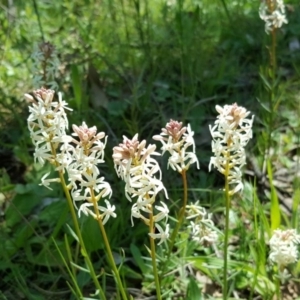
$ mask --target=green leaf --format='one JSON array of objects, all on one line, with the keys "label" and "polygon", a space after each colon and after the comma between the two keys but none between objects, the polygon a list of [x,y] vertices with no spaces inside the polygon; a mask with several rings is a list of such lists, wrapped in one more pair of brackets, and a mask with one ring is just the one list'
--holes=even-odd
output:
[{"label": "green leaf", "polygon": [[292,210],[292,228],[298,228],[298,224],[299,212],[298,207],[299,209],[300,197],[300,188],[298,188],[295,192],[293,197]]},{"label": "green leaf", "polygon": [[280,227],[281,222],[281,218],[279,201],[276,190],[273,184],[273,177],[272,168],[270,160],[268,160],[267,165],[267,169],[269,180],[271,191],[271,210],[270,214],[271,220],[271,229],[274,230]]},{"label": "green leaf", "polygon": [[125,265],[123,265],[121,271],[123,276],[123,273],[126,278],[135,279],[139,280],[139,281],[143,279],[143,275],[141,274],[140,270],[138,270],[136,271],[129,267]]},{"label": "green leaf", "polygon": [[257,100],[260,104],[262,108],[264,108],[269,114],[271,112],[268,106],[265,106],[267,105],[262,102],[264,101],[262,101],[258,98],[256,98]]},{"label": "green leaf", "polygon": [[143,274],[146,274],[148,269],[143,260],[142,255],[139,249],[136,245],[132,244],[130,246],[130,250],[134,259],[136,263],[139,267]]},{"label": "green leaf", "polygon": [[187,294],[186,299],[189,300],[201,300],[203,299],[201,291],[197,284],[197,283],[194,278],[191,277],[189,280],[188,286],[187,289]]},{"label": "green leaf", "polygon": [[66,225],[69,230],[71,234],[78,243],[79,241],[78,237],[71,227],[67,224]]},{"label": "green leaf", "polygon": [[84,242],[87,252],[91,252],[99,250],[104,248],[104,244],[102,236],[100,231],[99,226],[95,219],[89,216],[82,216],[80,220],[84,222],[81,228],[81,231]]},{"label": "green leaf", "polygon": [[82,271],[88,273],[89,273],[91,272],[87,269],[78,265],[73,262],[70,262],[73,266]]},{"label": "green leaf", "polygon": [[259,74],[261,79],[262,79],[263,82],[267,90],[271,91],[272,90],[272,86],[270,82],[268,80],[262,73],[261,71]]},{"label": "green leaf", "polygon": [[81,111],[81,106],[82,100],[81,102],[82,94],[82,86],[81,77],[77,65],[72,65],[71,68],[71,77],[72,85],[74,93],[75,98],[75,102],[77,110]]}]

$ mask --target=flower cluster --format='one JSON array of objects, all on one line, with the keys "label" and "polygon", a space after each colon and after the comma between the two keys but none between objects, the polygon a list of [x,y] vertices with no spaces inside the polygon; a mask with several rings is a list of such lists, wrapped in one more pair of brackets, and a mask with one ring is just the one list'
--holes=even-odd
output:
[{"label": "flower cluster", "polygon": [[[153,136],[153,139],[156,140],[161,141],[162,145],[162,155],[167,151],[171,154],[168,161],[168,166],[171,166],[172,169],[181,173],[183,170],[187,170],[191,164],[196,163],[199,170],[199,163],[197,158],[195,154],[195,143],[193,137],[194,133],[191,129],[190,124],[186,127],[182,127],[182,122],[175,121],[171,119],[169,123],[167,123],[165,128],[162,128],[161,134]],[[192,151],[187,151],[188,146],[192,146]]]},{"label": "flower cluster", "polygon": [[209,127],[213,139],[212,142],[212,150],[215,156],[211,157],[209,168],[210,171],[212,166],[217,168],[219,172],[227,177],[230,187],[230,195],[242,190],[243,188],[241,167],[245,165],[246,159],[245,150],[244,148],[252,137],[252,125],[254,116],[250,119],[246,118],[251,114],[244,108],[235,104],[231,105],[225,105],[223,108],[217,105],[216,109],[219,114],[214,125]]},{"label": "flower cluster", "polygon": [[[155,226],[159,233],[148,233],[153,239],[160,238],[160,244],[169,237],[169,225],[164,229],[157,223],[165,219],[167,220],[169,211],[167,206],[162,201],[160,205],[154,205],[158,193],[162,190],[165,192],[166,199],[168,197],[164,186],[161,180],[161,171],[157,161],[150,155],[160,155],[155,152],[156,146],[154,145],[149,145],[146,148],[146,141],[139,142],[137,133],[131,140],[124,136],[123,137],[123,143],[113,148],[113,157],[116,171],[119,177],[123,179],[125,183],[125,193],[128,200],[132,201],[133,198],[137,198],[131,209],[131,219],[133,225],[133,218],[141,218],[148,227],[150,224],[150,218],[154,222]],[[157,213],[154,213],[154,208]]]},{"label": "flower cluster", "polygon": [[282,230],[278,229],[274,231],[274,232],[269,242],[270,248],[270,253],[269,258],[272,263],[278,264],[279,270],[283,271],[288,264],[296,262],[298,259],[298,253],[297,246],[300,242],[300,236],[295,229]]},{"label": "flower cluster", "polygon": [[[77,208],[76,201],[85,201],[80,207],[78,214],[80,217],[81,212],[87,215],[91,215],[95,218],[101,218],[104,225],[111,216],[116,218],[115,207],[105,200],[106,207],[96,205],[100,198],[111,196],[112,192],[109,184],[104,181],[104,177],[99,177],[100,173],[97,164],[104,162],[104,150],[106,142],[105,134],[102,132],[97,134],[97,127],[88,128],[85,123],[80,126],[73,125],[73,136],[69,136],[65,133],[68,126],[68,120],[64,109],[69,109],[66,102],[62,100],[61,93],[58,94],[58,101],[54,101],[54,91],[42,88],[33,92],[34,97],[25,93],[25,97],[31,104],[29,107],[30,114],[28,118],[28,126],[31,138],[35,147],[34,158],[42,165],[47,161],[54,165],[57,171],[64,173],[67,172],[70,183],[70,187],[75,207]],[[46,187],[50,189],[50,182],[60,182],[60,178],[48,178],[49,172],[42,177],[42,184]],[[101,213],[98,214],[90,209],[91,205]],[[104,143],[99,140],[105,138]],[[79,141],[74,138],[78,137]]]},{"label": "flower cluster", "polygon": [[[55,80],[56,74],[57,76],[59,66],[59,62],[55,48],[50,42],[44,42],[35,47],[32,55],[33,63],[33,69],[32,71],[34,75],[33,78],[33,85],[36,87],[48,85],[52,90],[58,87],[58,86]],[[39,71],[42,70],[42,72]]]},{"label": "flower cluster", "polygon": [[31,103],[29,107],[28,127],[32,141],[35,147],[35,152],[34,157],[36,162],[37,159],[41,165],[44,165],[46,159],[52,163],[56,161],[53,153],[58,147],[59,143],[63,142],[63,138],[66,134],[66,130],[68,127],[68,120],[65,111],[65,109],[71,110],[67,107],[67,103],[63,101],[61,93],[58,94],[58,101],[54,101],[54,91],[42,88],[34,91],[34,97],[28,94],[24,95],[27,101]]},{"label": "flower cluster", "polygon": [[[108,200],[105,200],[106,207],[98,205],[99,200],[106,197],[110,198],[112,194],[112,191],[109,183],[104,180],[104,177],[100,177],[100,172],[97,166],[99,164],[104,163],[104,151],[107,137],[104,132],[97,133],[97,128],[94,126],[89,129],[84,121],[81,126],[72,125],[74,133],[70,136],[66,137],[66,143],[62,144],[60,156],[56,159],[61,166],[65,166],[70,183],[72,196],[75,207],[77,208],[76,201],[84,201],[80,206],[78,213],[80,218],[81,213],[92,216],[96,219],[100,218],[104,225],[110,217],[116,217],[114,204],[113,207]],[[104,138],[104,142],[100,141]]]},{"label": "flower cluster", "polygon": [[218,238],[218,234],[215,230],[214,222],[211,219],[212,215],[208,213],[204,207],[199,206],[197,201],[196,203],[191,205],[187,205],[187,218],[190,222],[189,228],[191,228],[192,239],[197,242],[203,245],[210,245],[216,242]]},{"label": "flower cluster", "polygon": [[288,23],[285,13],[285,7],[283,1],[284,0],[262,0],[259,10],[259,15],[261,19],[265,22],[265,29],[266,33],[268,33],[272,31],[272,30],[276,28],[280,28],[283,24],[284,23]]}]

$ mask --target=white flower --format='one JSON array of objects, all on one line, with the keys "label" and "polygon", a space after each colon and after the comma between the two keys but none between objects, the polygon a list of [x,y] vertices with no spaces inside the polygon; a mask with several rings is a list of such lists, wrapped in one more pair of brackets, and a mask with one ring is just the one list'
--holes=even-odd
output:
[{"label": "white flower", "polygon": [[[104,213],[99,214],[99,216],[102,221],[103,225],[105,225],[109,219],[111,217],[116,218],[115,208],[114,204],[112,207],[109,201],[105,200],[107,207],[97,205],[97,209]],[[82,212],[84,214],[87,216],[91,215],[94,219],[98,219],[97,215],[94,210],[95,209],[92,210],[88,207],[92,207],[94,208],[94,204],[90,202],[86,202],[81,204],[79,209],[78,212],[78,216],[80,217]]]},{"label": "white flower", "polygon": [[61,182],[60,179],[60,178],[45,179],[48,177],[50,173],[46,173],[42,178],[41,180],[41,184],[39,185],[42,185],[51,190],[53,189],[51,188],[50,187],[50,183],[55,182]]},{"label": "white flower", "polygon": [[214,223],[211,219],[211,214],[207,213],[205,208],[198,205],[198,200],[196,203],[191,205],[187,205],[187,220],[190,220],[190,225],[188,226],[191,230],[192,239],[197,242],[204,245],[210,245],[216,242],[218,238],[218,235],[215,229]]},{"label": "white flower", "polygon": [[36,147],[36,149],[34,155],[34,160],[36,164],[36,160],[43,166],[47,160],[50,161],[54,161],[54,157],[52,153],[51,154],[51,149],[49,149],[48,145],[44,145],[41,147]]},{"label": "white flower", "polygon": [[[89,208],[102,198],[111,197],[112,193],[110,185],[100,176],[100,172],[97,165],[104,162],[104,150],[107,138],[104,132],[97,133],[97,128],[94,126],[89,129],[84,121],[81,126],[72,125],[74,132],[72,136],[67,136],[68,120],[65,110],[69,108],[59,92],[58,97],[58,101],[54,101],[54,90],[41,89],[34,91],[34,98],[26,93],[25,98],[31,105],[29,108],[30,114],[28,118],[28,126],[35,149],[34,157],[43,165],[46,160],[55,165],[56,170],[63,173],[67,172],[70,182],[68,186],[71,190],[74,205],[77,210],[76,202],[87,201],[80,205],[78,216],[82,213],[86,215],[92,215],[95,219],[98,215]],[[104,225],[107,222],[110,216],[116,217],[115,211],[115,206],[112,206],[105,200],[107,207],[97,205],[97,209],[102,213],[100,215]],[[48,189],[51,182],[59,181],[59,179],[46,179],[49,174],[42,177],[42,184]],[[104,142],[100,141],[104,138]]]},{"label": "white flower", "polygon": [[155,205],[155,209],[159,211],[159,213],[154,216],[153,217],[155,222],[158,222],[162,220],[162,219],[166,219],[167,222],[168,218],[169,210],[167,206],[164,202],[161,202],[161,204],[162,206]]},{"label": "white flower", "polygon": [[254,116],[250,119],[246,118],[251,114],[246,109],[235,104],[231,105],[225,105],[223,108],[217,105],[216,110],[220,113],[216,120],[214,126],[209,126],[212,137],[212,151],[215,155],[210,159],[209,170],[210,171],[212,166],[216,167],[219,172],[227,177],[230,185],[230,190],[229,192],[231,195],[243,190],[242,177],[241,169],[246,161],[245,149],[244,148],[252,137],[252,125]]},{"label": "white flower", "polygon": [[[138,201],[132,205],[131,212],[131,222],[133,227],[134,225],[133,218],[137,218],[142,219],[147,226],[149,226],[150,220],[149,218],[144,216],[142,213],[143,212],[149,214],[151,214],[151,210],[147,208],[147,206],[144,206],[142,201]],[[149,206],[150,208],[151,206],[151,205]]]},{"label": "white flower", "polygon": [[282,27],[283,23],[287,24],[288,23],[285,12],[285,8],[284,4],[282,0],[262,0],[259,10],[259,15],[262,20],[265,21],[265,29],[266,33],[268,33],[273,30],[273,29]]},{"label": "white flower", "polygon": [[[75,132],[71,135],[78,138],[68,137],[64,137],[64,142],[61,148],[63,152],[71,157],[72,161],[71,163],[66,164],[66,170],[69,178],[74,206],[77,208],[76,202],[87,201],[80,205],[78,213],[79,217],[83,213],[86,215],[91,215],[95,218],[97,218],[96,212],[91,210],[89,207],[93,206],[95,208],[92,202],[99,202],[100,199],[105,198],[110,198],[112,195],[112,190],[108,182],[105,181],[105,178],[100,176],[100,171],[98,168],[98,164],[103,163],[104,151],[107,138],[103,132],[97,133],[97,128],[94,126],[89,129],[84,121],[81,126],[72,125],[72,127]],[[103,206],[97,205],[97,209],[102,213],[100,215],[104,225],[108,220],[110,216],[116,217],[115,211],[115,206],[111,206],[107,200],[105,201],[107,208]],[[68,145],[71,141],[75,146]],[[104,142],[99,140],[104,138]]]},{"label": "white flower", "polygon": [[116,218],[117,215],[116,214],[114,211],[115,211],[115,205],[111,206],[110,202],[107,200],[105,200],[106,206],[108,207],[98,206],[98,209],[103,212],[101,215],[102,220],[103,224],[104,226],[110,217]]},{"label": "white flower", "polygon": [[[166,124],[166,127],[162,129],[161,134],[153,136],[153,140],[159,140],[162,144],[162,154],[164,154],[167,150],[171,155],[168,161],[168,166],[170,166],[174,171],[178,171],[180,173],[184,170],[188,170],[191,164],[196,163],[198,170],[199,168],[199,163],[195,153],[194,133],[191,129],[190,124],[186,127],[182,127],[182,123],[170,119],[170,122]],[[192,146],[192,151],[187,151],[187,148]]]},{"label": "white flower", "polygon": [[165,230],[157,223],[155,223],[155,226],[159,233],[149,233],[149,236],[154,239],[160,239],[160,242],[157,244],[159,245],[161,244],[169,238],[169,224],[167,224]]},{"label": "white flower", "polygon": [[34,152],[35,161],[38,160],[43,165],[46,161],[50,161],[52,164],[56,161],[51,149],[56,148],[66,134],[66,130],[68,127],[68,123],[65,109],[68,109],[66,103],[62,99],[61,93],[58,94],[59,100],[58,102],[54,100],[54,91],[42,88],[33,92],[35,99],[30,95],[25,94],[25,98],[31,102],[29,109],[30,114],[27,120],[31,138],[35,148],[35,154]]},{"label": "white flower", "polygon": [[[158,222],[164,219],[167,219],[169,211],[166,205],[162,201],[160,206],[155,206],[154,204],[158,193],[162,190],[165,192],[166,199],[168,196],[166,190],[161,180],[161,171],[157,161],[150,155],[160,155],[155,152],[155,145],[150,145],[146,146],[146,141],[138,142],[138,135],[136,134],[131,140],[124,136],[123,137],[123,143],[113,148],[113,156],[116,172],[125,182],[125,195],[130,202],[136,197],[136,202],[132,205],[131,212],[131,222],[133,227],[133,218],[140,218],[148,227],[150,223],[150,218],[153,218],[153,222]],[[158,212],[155,216],[155,208]]]},{"label": "white flower", "polygon": [[208,225],[212,226],[212,224],[208,223],[201,222],[201,224],[193,223],[195,222],[191,221],[189,227],[190,228],[192,229],[191,236],[192,234],[192,239],[200,244],[205,245],[210,245],[215,243],[218,239],[218,235],[216,231],[211,229]]},{"label": "white flower", "polygon": [[73,201],[73,203],[76,209],[78,209],[76,203],[76,201],[89,201],[91,197],[90,196],[90,189],[88,188],[87,187],[84,191],[84,193],[82,193],[82,189],[77,190],[76,187],[74,187],[71,192]]},{"label": "white flower", "polygon": [[81,212],[87,216],[91,215],[92,217],[96,219],[97,217],[97,216],[94,212],[93,210],[89,209],[89,207],[93,207],[93,203],[86,202],[82,204],[81,203],[79,210],[78,209],[78,214],[79,218],[81,216]]},{"label": "white flower", "polygon": [[56,162],[58,162],[59,166],[57,167],[56,168],[57,171],[64,171],[72,163],[73,159],[69,152],[61,152],[56,155]]},{"label": "white flower", "polygon": [[284,269],[288,264],[296,262],[298,259],[298,253],[297,246],[300,242],[300,236],[295,229],[282,230],[278,229],[274,231],[273,235],[271,238],[269,243],[270,245],[270,253],[269,258],[272,263],[277,263],[280,269]]}]

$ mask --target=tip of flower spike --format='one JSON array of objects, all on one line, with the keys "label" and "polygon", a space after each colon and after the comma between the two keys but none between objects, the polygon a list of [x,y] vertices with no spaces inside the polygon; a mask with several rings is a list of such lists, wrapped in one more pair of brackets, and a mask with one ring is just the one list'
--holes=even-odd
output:
[{"label": "tip of flower spike", "polygon": [[26,93],[25,95],[24,93],[25,100],[30,103],[35,102],[34,97],[31,95]]},{"label": "tip of flower spike", "polygon": [[159,135],[155,135],[152,137],[154,140],[161,141],[163,140],[163,137]]},{"label": "tip of flower spike", "polygon": [[50,89],[47,89],[42,87],[42,88],[33,91],[33,92],[35,96],[36,97],[41,99],[47,104],[51,103],[53,99],[55,91]]},{"label": "tip of flower spike", "polygon": [[89,128],[86,124],[84,121],[81,126],[78,126],[74,124],[72,126],[74,133],[71,135],[78,136],[81,142],[85,142],[86,143],[90,141],[94,141],[99,140],[105,137],[105,133],[103,132],[101,132],[97,134],[97,127],[95,126]]}]

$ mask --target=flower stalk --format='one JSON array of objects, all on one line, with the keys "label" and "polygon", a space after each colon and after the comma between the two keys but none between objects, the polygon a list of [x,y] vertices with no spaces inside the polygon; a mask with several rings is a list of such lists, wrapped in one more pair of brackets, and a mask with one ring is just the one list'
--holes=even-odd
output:
[{"label": "flower stalk", "polygon": [[[42,166],[47,160],[54,166],[59,175],[59,178],[47,179],[48,173],[42,179],[42,184],[50,189],[50,182],[60,182],[65,193],[70,210],[81,251],[95,285],[99,299],[106,299],[105,295],[100,285],[92,263],[86,249],[81,233],[74,206],[77,208],[76,203],[80,201],[81,205],[78,211],[79,218],[81,213],[92,216],[100,222],[100,228],[103,235],[106,246],[108,252],[109,260],[122,295],[123,299],[127,300],[127,297],[114,262],[103,225],[107,222],[110,217],[116,217],[115,211],[115,206],[110,204],[108,200],[104,200],[107,207],[99,206],[98,201],[103,198],[111,196],[112,192],[109,184],[105,181],[103,177],[99,177],[100,172],[96,164],[103,163],[104,151],[106,139],[104,132],[97,133],[96,127],[88,128],[84,122],[80,127],[73,125],[73,136],[69,136],[65,133],[68,126],[68,120],[65,111],[68,107],[66,102],[62,100],[61,94],[59,94],[58,101],[54,101],[54,91],[45,89],[42,89],[34,91],[34,98],[26,93],[25,98],[33,104],[29,106],[30,114],[28,118],[28,126],[35,149],[34,158],[39,161]],[[67,186],[64,176],[66,173],[70,182]],[[96,211],[89,210],[92,205]],[[105,142],[100,141],[105,137]],[[78,137],[79,141],[74,138]]]},{"label": "flower stalk", "polygon": [[276,41],[278,29],[282,27],[283,24],[287,24],[288,22],[286,15],[284,1],[282,0],[262,0],[259,9],[259,15],[261,19],[265,22],[265,30],[267,34],[271,33],[271,40],[270,44],[267,48],[269,53],[269,65],[267,69],[267,77],[270,81],[269,85],[264,82],[266,88],[268,92],[269,111],[268,124],[268,132],[266,152],[265,154],[268,156],[272,146],[272,133],[274,130],[274,113],[276,109],[276,101],[275,97],[276,93],[276,82],[277,64],[276,47],[277,41]]},{"label": "flower stalk", "polygon": [[156,258],[156,254],[155,241],[153,237],[150,235],[153,235],[155,230],[154,222],[152,213],[151,212],[149,217],[150,221],[149,226],[150,237],[149,235],[150,242],[150,246],[152,266],[155,283],[156,289],[157,300],[161,300],[161,289],[160,284],[157,267]]},{"label": "flower stalk", "polygon": [[229,232],[229,216],[231,199],[230,198],[229,178],[230,170],[230,166],[229,162],[230,158],[228,156],[226,160],[226,161],[224,177],[225,177],[225,222],[224,249],[224,258],[223,279],[223,299],[226,300],[228,295],[228,282],[227,278],[228,270],[228,252]]},{"label": "flower stalk", "polygon": [[99,299],[101,300],[106,299],[106,297],[100,284],[98,280],[98,277],[95,272],[94,268],[87,251],[85,245],[78,222],[78,221],[74,207],[71,196],[69,190],[66,185],[62,171],[59,171],[59,176],[61,180],[61,184],[63,188],[68,204],[71,214],[75,230],[75,232],[78,238],[80,246],[81,246],[81,253],[83,256],[95,286],[98,292]]},{"label": "flower stalk", "polygon": [[183,170],[181,173],[183,184],[183,202],[178,215],[178,221],[175,226],[174,230],[172,232],[169,243],[168,257],[170,257],[170,255],[174,247],[175,242],[176,238],[184,220],[185,213],[187,204],[188,194],[186,171],[187,170]]},{"label": "flower stalk", "polygon": [[114,258],[111,249],[109,241],[106,234],[106,231],[103,224],[101,215],[100,214],[97,206],[97,202],[93,194],[92,199],[92,200],[94,207],[94,211],[96,215],[97,222],[99,226],[104,242],[106,248],[106,252],[108,260],[114,274],[115,279],[119,288],[123,300],[128,300],[127,295],[125,290],[117,267],[116,266]]},{"label": "flower stalk", "polygon": [[[160,239],[158,246],[168,239],[169,235],[169,225],[165,224],[165,229],[158,223],[167,222],[169,210],[167,206],[162,201],[160,205],[155,205],[156,196],[162,189],[165,193],[166,199],[168,196],[161,179],[161,170],[156,160],[150,156],[159,154],[155,152],[156,145],[149,145],[146,148],[146,140],[139,142],[137,133],[131,140],[123,135],[123,143],[113,148],[113,156],[115,167],[117,174],[125,183],[125,195],[130,202],[135,201],[131,208],[131,217],[132,227],[134,224],[133,218],[141,219],[145,225],[149,227],[149,233],[153,273],[156,287],[157,298],[161,299],[160,285],[159,280],[156,262],[156,253],[154,239]],[[155,232],[157,229],[158,233]]]},{"label": "flower stalk", "polygon": [[235,104],[231,105],[225,105],[224,107],[216,106],[216,109],[219,114],[215,122],[214,126],[210,126],[210,131],[213,139],[212,142],[212,150],[214,154],[210,161],[209,170],[211,170],[211,166],[214,166],[225,178],[225,222],[224,257],[223,290],[223,299],[226,300],[228,296],[228,284],[227,280],[228,264],[229,217],[229,214],[231,198],[235,193],[243,191],[242,174],[241,169],[246,163],[245,147],[252,137],[252,127],[254,115],[251,119],[246,118],[251,114],[244,108]]},{"label": "flower stalk", "polygon": [[[194,133],[191,129],[190,125],[183,127],[181,122],[176,121],[171,119],[162,130],[161,134],[153,136],[153,139],[162,142],[162,156],[165,152],[169,152],[170,156],[168,160],[168,168],[170,165],[172,169],[180,173],[182,178],[183,184],[183,198],[182,205],[179,211],[178,216],[178,220],[172,233],[169,243],[168,258],[170,255],[174,247],[175,241],[184,219],[187,204],[188,200],[188,188],[186,172],[193,163],[196,163],[197,168],[199,169],[199,163],[195,153]],[[186,150],[192,145],[192,151]]]}]

